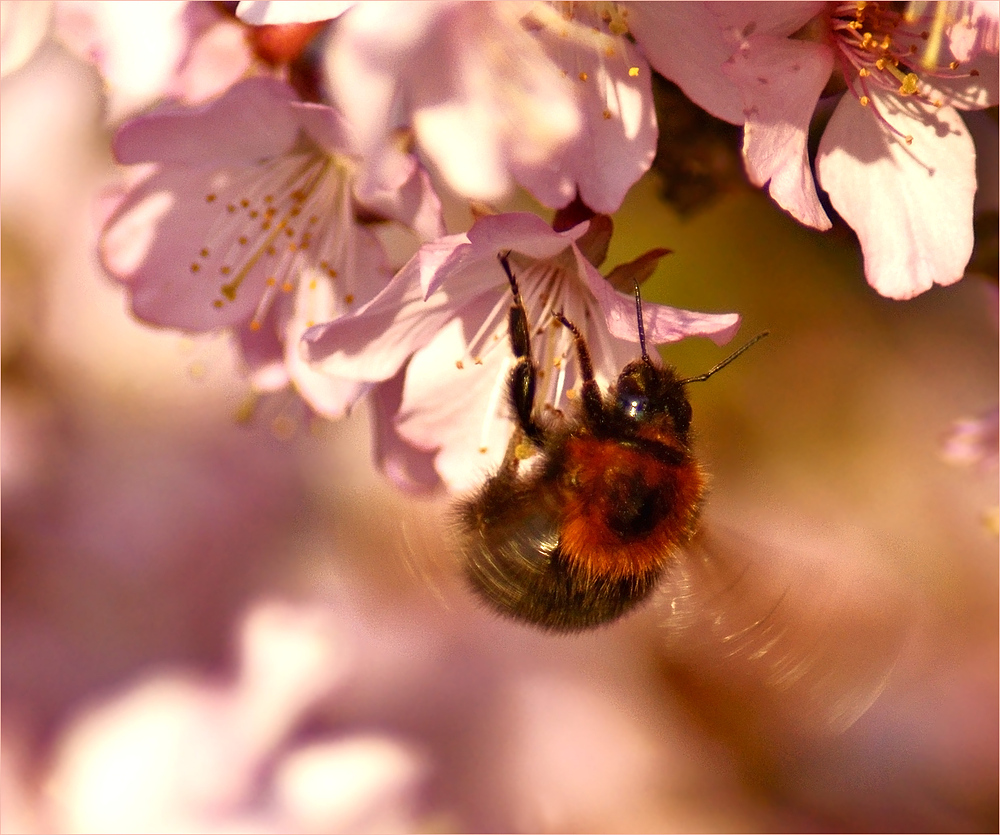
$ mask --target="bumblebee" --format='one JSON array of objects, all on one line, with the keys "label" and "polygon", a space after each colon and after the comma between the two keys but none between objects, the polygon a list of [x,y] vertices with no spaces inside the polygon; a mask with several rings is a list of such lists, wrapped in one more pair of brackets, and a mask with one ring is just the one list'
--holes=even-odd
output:
[{"label": "bumblebee", "polygon": [[641,356],[627,365],[606,393],[597,385],[586,340],[577,326],[560,313],[555,316],[572,335],[582,383],[574,415],[544,415],[534,401],[538,367],[532,356],[529,321],[507,253],[498,256],[513,295],[508,327],[515,362],[507,379],[508,397],[517,425],[499,470],[456,509],[467,575],[475,592],[502,614],[557,632],[581,630],[614,620],[644,600],[696,530],[705,492],[705,476],[693,455],[689,441],[692,410],[685,391],[687,384],[707,380],[764,336],[763,332],[703,375],[681,379],[673,368],[654,364],[646,348],[639,288],[635,292]]}]

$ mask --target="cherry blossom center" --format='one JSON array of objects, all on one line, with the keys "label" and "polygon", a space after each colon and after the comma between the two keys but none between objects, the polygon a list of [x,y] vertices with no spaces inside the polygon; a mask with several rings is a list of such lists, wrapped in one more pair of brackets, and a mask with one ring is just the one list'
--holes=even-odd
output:
[{"label": "cherry blossom center", "polygon": [[[872,105],[872,88],[884,90],[901,97],[912,97],[931,107],[940,107],[942,103],[935,95],[927,79],[954,78],[962,76],[959,63],[954,61],[944,65],[939,64],[941,33],[948,21],[948,3],[936,4],[930,19],[915,16],[898,4],[877,2],[836,3],[830,13],[831,40],[851,92],[864,107]],[[896,129],[873,107],[876,116],[891,130],[909,144],[913,140]]]},{"label": "cherry blossom center", "polygon": [[[315,152],[281,157],[254,167],[234,177],[227,173],[218,174],[204,200],[217,208],[216,217],[203,241],[195,244],[188,271],[195,277],[218,282],[218,295],[211,303],[218,310],[235,301],[253,276],[259,279],[264,273],[264,291],[249,326],[258,329],[277,293],[291,294],[306,274],[313,290],[319,277],[331,282],[339,276],[338,266],[345,250],[345,241],[354,220],[349,171],[338,158]],[[348,306],[353,300],[352,294],[342,293],[342,302]]]}]

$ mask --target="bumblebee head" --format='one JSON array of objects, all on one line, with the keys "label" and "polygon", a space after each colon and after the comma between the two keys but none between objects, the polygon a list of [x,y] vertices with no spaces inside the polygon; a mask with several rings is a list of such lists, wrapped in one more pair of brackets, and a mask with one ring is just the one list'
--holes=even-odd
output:
[{"label": "bumblebee head", "polygon": [[613,390],[614,407],[621,416],[634,422],[638,425],[660,419],[664,416],[669,417],[673,428],[680,437],[685,440],[691,423],[692,410],[682,383],[670,368],[655,366],[646,355],[628,364],[622,371]]}]

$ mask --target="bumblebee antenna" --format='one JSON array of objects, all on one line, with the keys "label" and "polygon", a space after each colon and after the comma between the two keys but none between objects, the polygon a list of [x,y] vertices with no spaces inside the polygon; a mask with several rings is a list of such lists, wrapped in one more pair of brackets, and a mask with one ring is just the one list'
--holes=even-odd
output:
[{"label": "bumblebee antenna", "polygon": [[769,335],[769,331],[763,331],[754,337],[745,344],[705,373],[697,376],[684,379],[679,381],[682,385],[694,382],[700,382],[706,380],[725,367],[758,342]]},{"label": "bumblebee antenna", "polygon": [[634,288],[636,305],[637,321],[639,338],[642,355],[642,359],[648,364],[652,364],[647,351],[645,337],[640,288],[638,281],[634,281]]}]

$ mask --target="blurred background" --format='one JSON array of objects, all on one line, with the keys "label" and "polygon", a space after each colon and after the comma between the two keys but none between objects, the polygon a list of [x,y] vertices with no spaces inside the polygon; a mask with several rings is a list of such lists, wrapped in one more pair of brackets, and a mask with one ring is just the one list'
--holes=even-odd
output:
[{"label": "blurred background", "polygon": [[[866,285],[855,240],[842,226],[822,235],[800,227],[739,177],[738,138],[711,123],[689,141],[703,153],[686,173],[664,155],[617,215],[608,268],[660,245],[674,249],[642,291],[650,299],[690,309],[741,312],[745,321],[737,343],[766,328],[772,335],[716,378],[691,389],[699,454],[712,480],[705,525],[755,578],[778,572],[784,630],[817,635],[803,693],[770,686],[768,659],[743,653],[737,670],[706,634],[673,630],[660,601],[609,627],[566,638],[499,620],[469,598],[450,541],[447,497],[402,496],[372,469],[365,409],[336,425],[314,421],[289,398],[247,410],[250,395],[227,341],[154,330],[129,319],[123,292],[103,275],[92,252],[107,189],[115,183],[97,74],[52,43],[2,83],[0,157],[2,181],[2,757],[0,823],[5,831],[996,831],[998,815],[998,597],[996,440],[982,462],[954,463],[943,454],[954,422],[988,415],[998,402],[996,255],[980,252],[975,274],[906,303],[882,299]],[[996,111],[975,115],[984,210],[996,210]],[[689,341],[662,354],[686,376],[701,373],[726,354],[711,343]],[[468,210],[453,206],[450,231],[459,231]]]}]

